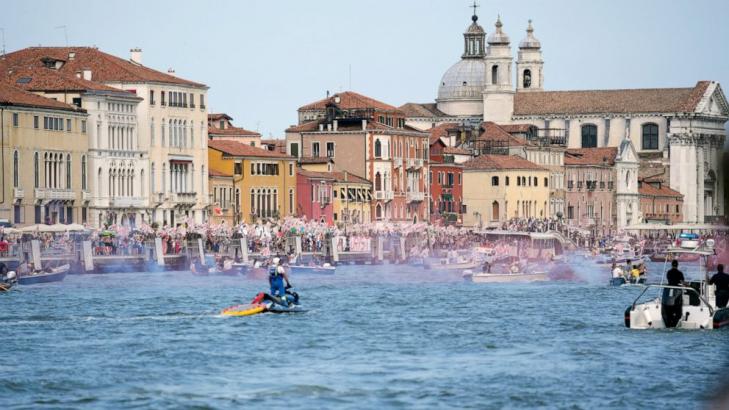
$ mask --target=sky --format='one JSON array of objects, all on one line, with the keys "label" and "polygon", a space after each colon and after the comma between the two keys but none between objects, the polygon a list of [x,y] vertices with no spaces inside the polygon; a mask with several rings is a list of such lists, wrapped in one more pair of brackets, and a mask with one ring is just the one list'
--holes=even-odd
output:
[{"label": "sky", "polygon": [[[327,92],[352,90],[396,106],[409,102],[434,102],[440,78],[462,55],[463,36],[473,11],[468,0],[382,0],[358,1],[338,0],[148,1],[5,0],[0,15],[0,26],[7,52],[30,46],[95,46],[103,51],[128,59],[130,47],[143,48],[143,64],[161,71],[173,68],[179,76],[209,85],[208,109],[231,114],[237,126],[260,131],[266,137],[282,137],[285,129],[297,121],[296,108],[325,97]],[[729,25],[725,23],[729,10],[729,0],[668,0],[477,0],[479,21],[488,34],[494,31],[494,23],[499,13],[516,54],[517,43],[524,37],[528,19],[534,20],[535,36],[541,41],[545,60],[545,88],[551,90],[674,87],[690,87],[700,80],[716,80],[729,88]]]}]

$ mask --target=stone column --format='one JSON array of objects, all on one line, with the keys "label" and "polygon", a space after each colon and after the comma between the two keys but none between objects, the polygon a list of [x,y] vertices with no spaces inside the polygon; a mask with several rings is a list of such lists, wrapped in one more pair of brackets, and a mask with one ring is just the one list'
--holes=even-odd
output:
[{"label": "stone column", "polygon": [[700,140],[697,143],[697,155],[696,159],[697,163],[697,200],[698,204],[697,209],[697,223],[704,223],[705,209],[705,202],[706,204],[704,181],[705,167],[704,163],[705,153],[705,147],[704,142]]}]

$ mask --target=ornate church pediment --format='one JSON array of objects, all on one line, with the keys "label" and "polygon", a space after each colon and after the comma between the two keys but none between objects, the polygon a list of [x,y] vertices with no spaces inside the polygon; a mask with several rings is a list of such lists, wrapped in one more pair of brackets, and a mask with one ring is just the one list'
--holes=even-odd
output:
[{"label": "ornate church pediment", "polygon": [[706,93],[696,107],[696,112],[698,113],[709,114],[713,116],[720,116],[729,117],[729,104],[725,95],[721,87],[718,83],[715,83],[706,90]]}]

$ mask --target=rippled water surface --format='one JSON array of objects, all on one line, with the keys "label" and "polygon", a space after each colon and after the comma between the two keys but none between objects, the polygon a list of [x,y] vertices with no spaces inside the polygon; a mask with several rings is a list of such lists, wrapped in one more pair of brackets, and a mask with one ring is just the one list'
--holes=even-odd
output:
[{"label": "rippled water surface", "polygon": [[88,275],[68,276],[63,283],[28,286],[0,296],[1,316],[0,408],[377,408],[381,407],[550,408],[590,409],[599,408],[700,409],[707,389],[721,377],[720,361],[729,331],[631,331],[623,327],[623,312],[640,290],[606,287],[608,268],[581,261],[577,268],[587,281],[572,283],[486,285],[463,283],[457,275],[392,266],[341,266],[334,277],[292,278],[308,310],[298,314],[224,318],[217,314],[226,306],[250,300],[266,284],[238,277],[194,277],[188,272]]}]

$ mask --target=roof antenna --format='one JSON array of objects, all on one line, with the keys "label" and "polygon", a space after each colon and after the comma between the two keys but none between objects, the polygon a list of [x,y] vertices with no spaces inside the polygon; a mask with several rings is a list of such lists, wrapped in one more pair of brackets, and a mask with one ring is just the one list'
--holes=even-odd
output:
[{"label": "roof antenna", "polygon": [[55,27],[55,29],[63,29],[65,42],[65,46],[68,47],[68,42],[67,27],[66,25],[63,25]]}]

